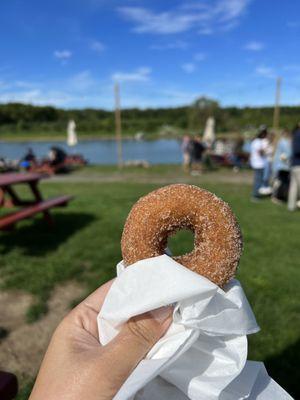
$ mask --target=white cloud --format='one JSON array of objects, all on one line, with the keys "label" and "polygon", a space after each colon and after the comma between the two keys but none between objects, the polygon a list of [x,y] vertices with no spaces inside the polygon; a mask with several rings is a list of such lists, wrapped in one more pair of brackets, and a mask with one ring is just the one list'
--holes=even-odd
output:
[{"label": "white cloud", "polygon": [[257,75],[259,75],[268,78],[275,78],[276,76],[274,69],[270,67],[263,65],[259,66],[258,66],[255,71]]},{"label": "white cloud", "polygon": [[89,70],[85,70],[74,75],[70,78],[68,82],[68,86],[73,90],[81,92],[81,91],[85,91],[95,85],[95,81],[92,76]]},{"label": "white cloud", "polygon": [[165,12],[157,14],[149,10],[144,8],[134,7],[120,7],[119,12],[125,17],[130,20],[137,23],[136,27],[134,29],[135,32],[142,33],[155,33],[164,34],[177,33],[185,31],[191,28],[192,25],[197,21],[197,17],[193,15],[176,14],[172,12]]},{"label": "white cloud", "polygon": [[195,54],[194,53],[193,60],[194,58],[194,62],[187,62],[182,64],[181,67],[185,73],[191,74],[197,70],[197,63],[200,62],[204,61],[206,58],[207,57],[205,53],[199,52]]},{"label": "white cloud", "polygon": [[264,43],[256,41],[250,41],[243,47],[247,50],[251,51],[255,51],[255,52],[263,50],[265,46]]},{"label": "white cloud", "polygon": [[18,80],[6,81],[6,86],[0,89],[0,102],[4,103],[9,102],[19,102],[38,105],[52,105],[60,107],[84,107],[89,106],[102,107],[110,107],[109,96],[113,94],[109,79],[103,80],[96,79],[89,70],[85,70],[66,78],[56,79],[52,80],[32,81]]},{"label": "white cloud", "polygon": [[252,0],[215,0],[208,3],[188,3],[180,7],[174,8],[161,12],[155,12],[147,8],[130,6],[118,8],[118,12],[125,18],[135,24],[133,30],[138,33],[173,34],[188,31],[192,29],[197,29],[200,34],[210,34],[217,30],[229,30],[234,28],[238,23],[241,17],[244,13],[247,7]]},{"label": "white cloud", "polygon": [[221,15],[221,18],[225,21],[231,21],[241,16],[250,2],[249,0],[222,0],[218,2],[217,1],[215,13]]},{"label": "white cloud", "polygon": [[183,70],[187,73],[191,73],[195,72],[196,68],[196,65],[193,63],[183,63],[185,64],[181,64],[183,65],[181,66]]},{"label": "white cloud", "polygon": [[0,103],[15,102],[19,102],[28,104],[41,105],[48,105],[50,104],[58,106],[62,106],[71,101],[72,97],[67,94],[63,92],[57,91],[46,91],[38,89],[35,89],[27,91],[16,91],[8,92],[0,94]]},{"label": "white cloud", "polygon": [[105,46],[102,42],[95,40],[91,42],[90,46],[91,50],[95,51],[96,52],[100,53],[104,51],[106,47]]},{"label": "white cloud", "polygon": [[7,80],[0,80],[0,88],[3,92],[4,90],[8,90],[12,92],[15,91],[24,90],[26,89],[29,94],[31,90],[39,89],[40,85],[38,82],[34,82],[22,80],[14,80],[10,81],[6,79]]},{"label": "white cloud", "polygon": [[187,49],[189,45],[188,44],[187,42],[179,40],[176,40],[178,41],[168,43],[160,44],[155,44],[150,46],[151,49],[154,50],[172,50],[176,49],[183,50]]},{"label": "white cloud", "polygon": [[207,57],[208,56],[204,53],[201,52],[194,54],[194,59],[199,62],[204,61]]},{"label": "white cloud", "polygon": [[[229,79],[217,81],[213,84],[208,82],[203,85],[201,92],[192,87],[180,86],[179,82],[168,83],[166,82],[162,85],[122,85],[122,106],[126,108],[133,107],[145,108],[150,107],[165,107],[180,106],[190,104],[198,97],[202,95],[218,99],[224,105],[234,105],[238,106],[253,105],[261,106],[270,104],[273,98],[274,92],[274,80],[266,80],[263,93],[261,91],[260,86],[252,85],[250,89],[248,81],[240,80],[235,78],[232,82]],[[80,92],[75,90],[70,83],[74,77],[68,79],[64,79],[53,81],[46,81],[36,82],[37,86],[33,89],[17,88],[15,85],[16,80],[10,82],[5,81],[8,88],[0,91],[0,102],[4,103],[9,102],[21,102],[39,105],[50,105],[67,108],[76,108],[93,107],[98,108],[113,109],[114,105],[113,86],[110,79],[102,80],[94,80],[94,84],[90,88]],[[284,104],[299,104],[300,98],[296,86],[286,85],[282,100]],[[264,74],[270,72],[266,66],[259,66],[266,69],[259,71]]]},{"label": "white cloud", "polygon": [[[42,105],[52,105],[60,107],[92,107],[109,109],[113,109],[114,103],[113,88],[110,82],[102,82],[96,90],[90,89],[85,92],[80,93],[73,90],[70,86],[71,77],[68,81],[52,83],[55,88],[60,87],[60,89],[50,90],[45,89],[50,86],[49,81],[45,86],[35,90],[22,91],[18,90],[0,94],[0,103],[13,102],[21,102],[29,104]],[[199,94],[198,92],[187,91],[174,88],[149,86],[147,91],[144,87],[125,85],[122,88],[122,107],[134,107],[144,108],[151,107],[165,107],[182,105],[191,103]]]},{"label": "white cloud", "polygon": [[69,50],[55,50],[54,53],[55,58],[62,60],[67,60],[71,58],[72,56],[72,52]]},{"label": "white cloud", "polygon": [[131,72],[116,72],[111,76],[112,80],[120,82],[127,82],[125,81],[132,82],[143,82],[148,81],[150,80],[151,68],[147,67],[141,67]]}]

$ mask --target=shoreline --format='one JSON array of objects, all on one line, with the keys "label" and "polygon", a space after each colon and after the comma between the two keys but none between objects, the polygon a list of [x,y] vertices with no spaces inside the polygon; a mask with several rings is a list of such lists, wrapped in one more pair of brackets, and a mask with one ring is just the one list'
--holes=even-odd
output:
[{"label": "shoreline", "polygon": [[[67,140],[66,135],[51,136],[30,136],[26,137],[20,136],[2,136],[0,133],[0,143],[18,143],[41,142],[66,142]],[[122,140],[148,141],[161,140],[182,140],[182,136],[178,135],[167,135],[151,134],[151,136],[144,135],[146,136],[141,139],[135,139],[135,135],[125,134],[127,135],[122,135]],[[78,136],[79,142],[104,141],[116,141],[115,135],[103,135],[99,136],[89,135],[80,135],[79,131]],[[216,134],[217,139],[236,139],[242,136],[239,132],[220,132]]]},{"label": "shoreline", "polygon": [[[36,142],[65,142],[67,141],[66,136],[42,136],[44,137],[34,136],[28,137],[26,138],[18,136],[16,137],[4,137],[2,138],[0,134],[0,144],[3,143],[12,143],[17,142],[21,143]],[[106,135],[108,136],[103,136],[99,137],[95,136],[79,136],[80,140],[80,142],[99,141],[103,141],[110,140],[114,141],[116,140],[114,136],[110,136]],[[131,136],[127,135],[122,137],[122,140],[134,140],[134,136]],[[148,139],[151,140],[153,139]]]}]

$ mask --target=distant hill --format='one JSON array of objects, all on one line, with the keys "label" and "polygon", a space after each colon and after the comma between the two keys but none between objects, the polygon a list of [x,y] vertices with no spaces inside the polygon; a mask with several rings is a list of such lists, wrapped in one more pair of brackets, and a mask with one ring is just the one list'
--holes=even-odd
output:
[{"label": "distant hill", "polygon": [[[190,106],[173,108],[141,109],[135,108],[122,110],[122,125],[124,135],[132,135],[138,132],[143,132],[149,137],[159,134],[181,134],[186,131],[193,132],[202,132],[208,115],[213,115],[216,119],[216,127],[218,132],[237,132],[254,129],[263,123],[272,127],[273,107],[263,107],[259,108],[249,107],[242,108],[234,107],[220,107],[218,103],[211,99],[201,98]],[[99,137],[114,135],[114,112],[98,109],[73,109],[68,110],[47,106],[36,106],[17,103],[0,104],[0,136],[24,136],[31,135],[39,136],[65,135],[68,119],[74,119],[77,125],[77,129],[80,135]],[[300,106],[281,107],[281,114],[280,125],[291,129],[300,119]]]}]

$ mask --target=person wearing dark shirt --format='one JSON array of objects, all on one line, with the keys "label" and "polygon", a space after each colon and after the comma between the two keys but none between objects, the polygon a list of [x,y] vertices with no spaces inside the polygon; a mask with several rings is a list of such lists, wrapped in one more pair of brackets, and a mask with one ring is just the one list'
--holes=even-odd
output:
[{"label": "person wearing dark shirt", "polygon": [[52,148],[51,146],[50,157],[50,165],[52,166],[56,166],[61,164],[65,161],[66,157],[66,154],[64,150],[58,147],[53,146]]},{"label": "person wearing dark shirt", "polygon": [[35,162],[36,161],[36,157],[32,149],[33,148],[28,148],[28,149],[23,159],[25,161],[31,162]]},{"label": "person wearing dark shirt", "polygon": [[37,162],[36,157],[32,149],[33,148],[28,148],[27,151],[22,159],[19,165],[29,171],[30,167],[34,166],[36,163]]},{"label": "person wearing dark shirt", "polygon": [[194,173],[200,173],[202,170],[202,164],[203,154],[205,150],[205,146],[202,142],[201,137],[197,136],[196,136],[192,142],[191,155],[191,159],[192,165],[195,169]]},{"label": "person wearing dark shirt", "polygon": [[297,204],[299,200],[300,196],[300,123],[298,123],[293,132],[292,137],[291,163],[290,185],[288,199],[288,209],[291,211],[295,211],[297,208]]}]

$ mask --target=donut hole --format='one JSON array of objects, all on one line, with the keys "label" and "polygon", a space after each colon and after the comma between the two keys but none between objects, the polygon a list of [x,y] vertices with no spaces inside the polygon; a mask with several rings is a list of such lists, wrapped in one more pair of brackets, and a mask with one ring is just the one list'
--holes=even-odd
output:
[{"label": "donut hole", "polygon": [[186,254],[191,252],[194,248],[194,234],[192,230],[186,229],[182,229],[180,230],[174,234],[168,237],[168,248],[174,257]]}]

